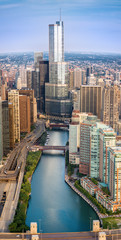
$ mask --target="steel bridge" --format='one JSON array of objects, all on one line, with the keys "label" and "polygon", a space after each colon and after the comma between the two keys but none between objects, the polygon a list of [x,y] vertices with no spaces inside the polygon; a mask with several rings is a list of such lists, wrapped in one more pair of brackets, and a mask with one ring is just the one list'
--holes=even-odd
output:
[{"label": "steel bridge", "polygon": [[31,147],[30,149],[31,151],[35,151],[42,150],[40,151],[54,150],[63,151],[65,153],[66,150],[68,150],[68,146],[43,146],[35,145]]},{"label": "steel bridge", "polygon": [[54,128],[55,127],[60,128],[64,127],[62,128],[69,128],[69,124],[63,123],[50,123],[48,124],[50,128]]}]

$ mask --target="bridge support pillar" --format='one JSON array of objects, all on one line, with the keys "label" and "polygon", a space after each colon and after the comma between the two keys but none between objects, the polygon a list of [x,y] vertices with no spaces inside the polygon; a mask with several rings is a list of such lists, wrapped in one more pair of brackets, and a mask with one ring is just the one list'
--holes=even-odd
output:
[{"label": "bridge support pillar", "polygon": [[106,240],[106,233],[104,232],[99,232],[98,236],[98,240]]},{"label": "bridge support pillar", "polygon": [[30,227],[30,233],[33,234],[37,234],[37,223],[35,222],[31,222]]},{"label": "bridge support pillar", "polygon": [[93,232],[99,232],[100,230],[100,221],[98,220],[93,220]]}]

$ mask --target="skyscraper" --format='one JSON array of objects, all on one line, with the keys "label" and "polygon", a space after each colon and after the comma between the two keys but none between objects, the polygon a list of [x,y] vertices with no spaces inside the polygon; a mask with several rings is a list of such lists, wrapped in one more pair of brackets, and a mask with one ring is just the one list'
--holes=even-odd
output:
[{"label": "skyscraper", "polygon": [[64,62],[64,25],[62,20],[58,21],[54,24],[49,25],[49,83],[45,83],[45,110],[47,114],[61,116],[70,116],[71,112],[72,105],[70,100],[68,96],[69,96],[68,91],[69,80],[69,76],[68,63]]},{"label": "skyscraper", "polygon": [[13,104],[13,112],[14,128],[14,143],[16,142],[20,142],[20,120],[19,105],[19,91],[15,90],[10,90],[12,91],[8,92],[8,102]]},{"label": "skyscraper", "polygon": [[8,153],[10,149],[9,134],[9,112],[8,105],[8,101],[6,100],[7,101],[2,101],[2,124],[3,140],[3,154],[5,157]]},{"label": "skyscraper", "polygon": [[119,87],[115,85],[116,86],[108,86],[103,89],[102,100],[102,120],[105,124],[110,125],[115,131],[116,129],[116,125],[119,120],[119,114],[120,98],[120,89]]}]

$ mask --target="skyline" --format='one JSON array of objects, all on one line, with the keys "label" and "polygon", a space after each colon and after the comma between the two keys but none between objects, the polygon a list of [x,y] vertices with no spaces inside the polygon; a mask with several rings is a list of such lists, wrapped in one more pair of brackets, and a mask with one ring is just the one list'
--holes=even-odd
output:
[{"label": "skyline", "polygon": [[108,53],[117,53],[121,54],[121,46],[120,42],[121,36],[121,4],[120,0],[112,1],[106,0],[101,1],[99,0],[75,0],[77,1],[71,0],[69,4],[67,1],[53,0],[40,0],[0,0],[0,22],[2,23],[0,26],[1,37],[0,40],[0,53],[15,52],[27,52],[44,51],[48,51],[49,47],[48,30],[48,25],[53,23],[57,20],[59,20],[60,14],[60,7],[62,14],[62,20],[64,21],[65,37],[65,52],[82,52],[89,53],[87,52]]}]

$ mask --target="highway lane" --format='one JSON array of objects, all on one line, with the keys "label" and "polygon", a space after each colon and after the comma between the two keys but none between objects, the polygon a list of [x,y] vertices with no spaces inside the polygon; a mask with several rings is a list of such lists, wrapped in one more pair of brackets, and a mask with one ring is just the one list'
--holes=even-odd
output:
[{"label": "highway lane", "polygon": [[[0,180],[9,180],[7,179],[15,180],[18,175],[20,171],[20,167],[21,163],[20,159],[22,156],[22,154],[27,154],[27,153],[29,149],[33,144],[40,136],[45,129],[44,122],[38,120],[37,122],[37,126],[35,130],[31,133],[27,134],[26,136],[20,143],[12,152],[9,156],[8,160],[7,161],[7,165],[6,162],[2,169],[0,175]],[[13,166],[14,168],[11,167]],[[29,139],[29,143],[28,141]],[[28,150],[27,148],[28,146]]]},{"label": "highway lane", "polygon": [[[14,216],[18,201],[22,182],[23,178],[26,161],[26,159],[29,149],[27,148],[33,145],[33,144],[40,136],[45,129],[44,127],[44,123],[39,122],[37,127],[32,133],[28,134],[27,135],[25,139],[23,139],[21,143],[17,146],[15,150],[17,154],[17,158],[14,159],[14,162],[12,158],[10,160],[14,167],[15,166],[16,166],[14,172],[13,169],[7,169],[6,175],[3,170],[0,174],[0,186],[3,186],[4,182],[5,184],[5,185],[2,192],[1,193],[1,197],[3,196],[3,192],[5,192],[7,197],[3,208],[2,211],[0,219],[0,232],[7,232],[8,230],[8,226],[11,222]],[[6,190],[5,191],[6,187],[10,182],[10,188],[6,188],[8,189]],[[14,155],[12,152],[9,157],[14,156]],[[28,137],[30,138],[30,142],[28,144]],[[8,165],[6,163],[5,168],[6,166],[11,166],[11,164]]]},{"label": "highway lane", "polygon": [[[71,232],[69,233],[43,233],[33,234],[34,235],[38,235],[39,237],[39,239],[50,240],[62,240],[60,239],[69,240],[79,239],[82,240],[98,240],[98,232]],[[32,234],[27,233],[0,233],[0,239],[31,239]],[[106,231],[106,239],[109,240],[114,240],[121,239],[121,230],[109,230],[111,231]]]}]

